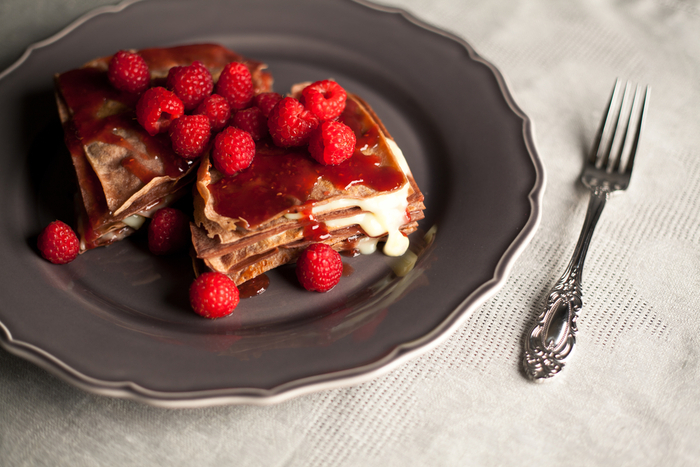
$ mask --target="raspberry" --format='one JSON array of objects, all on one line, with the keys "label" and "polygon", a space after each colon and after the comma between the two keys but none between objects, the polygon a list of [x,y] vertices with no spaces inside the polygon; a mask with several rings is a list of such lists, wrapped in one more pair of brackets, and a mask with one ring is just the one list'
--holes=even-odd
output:
[{"label": "raspberry", "polygon": [[305,107],[315,115],[322,121],[333,120],[339,117],[344,109],[347,95],[346,91],[335,81],[328,80],[324,80],[313,83],[302,90],[302,95],[301,99]]},{"label": "raspberry", "polygon": [[226,127],[229,121],[231,113],[231,109],[229,103],[224,97],[217,94],[212,94],[205,98],[194,111],[194,114],[206,115],[209,120],[212,133],[213,132],[217,132]]},{"label": "raspberry", "polygon": [[43,257],[52,263],[57,264],[65,264],[71,262],[77,257],[79,250],[79,241],[73,230],[66,224],[59,220],[50,223],[39,235],[37,245],[40,252]]},{"label": "raspberry", "polygon": [[263,111],[257,107],[250,107],[250,108],[238,111],[233,117],[232,122],[234,126],[251,134],[252,138],[257,141],[265,137],[268,133],[267,119],[263,113]]},{"label": "raspberry", "polygon": [[281,95],[275,92],[266,92],[255,95],[253,99],[253,104],[257,107],[261,109],[265,117],[269,117],[270,113],[276,104],[282,99]]},{"label": "raspberry", "polygon": [[216,85],[216,92],[227,99],[232,110],[239,110],[248,107],[252,100],[254,91],[251,74],[248,68],[240,62],[231,62],[225,66],[221,73],[218,81]]},{"label": "raspberry", "polygon": [[132,93],[139,93],[144,91],[149,87],[150,81],[150,74],[148,66],[145,61],[140,55],[123,50],[121,50],[114,55],[110,61],[108,67],[108,78],[111,84],[116,88],[120,90]]},{"label": "raspberry", "polygon": [[223,317],[231,314],[239,303],[240,298],[238,289],[233,281],[227,276],[218,272],[207,272],[200,275],[191,285],[189,291],[190,303],[194,311],[201,316],[212,319]]},{"label": "raspberry", "polygon": [[173,67],[169,70],[166,82],[166,87],[174,92],[182,101],[186,111],[194,109],[208,96],[212,93],[213,87],[213,80],[211,75],[207,68],[199,61],[195,61],[190,66],[177,66]]},{"label": "raspberry", "polygon": [[343,264],[339,253],[334,250],[329,245],[322,243],[316,243],[311,245],[303,251],[296,264],[296,274],[299,281],[304,288],[310,291],[325,292],[329,291],[339,283],[343,270]]},{"label": "raspberry", "polygon": [[356,143],[356,138],[355,134],[350,127],[341,122],[335,121],[328,121],[321,124],[312,134],[309,141],[309,151],[312,157],[320,163],[324,165],[336,165],[341,163],[352,156],[354,152]]},{"label": "raspberry", "polygon": [[184,107],[182,101],[172,92],[162,87],[154,87],[148,89],[141,97],[137,103],[136,112],[138,121],[151,136],[153,136],[168,129],[171,122],[184,114]]},{"label": "raspberry", "polygon": [[269,115],[268,122],[268,127],[273,140],[276,145],[283,147],[302,146],[307,143],[311,133],[318,125],[318,119],[310,112],[297,100],[291,97],[285,97],[277,103]]},{"label": "raspberry", "polygon": [[233,127],[228,127],[215,137],[212,153],[213,163],[218,170],[226,175],[230,176],[241,170],[247,168],[251,163],[254,157],[256,148],[252,136],[248,133],[240,129]]},{"label": "raspberry", "polygon": [[175,153],[186,159],[195,159],[201,155],[205,150],[210,138],[210,126],[209,119],[204,115],[182,115],[171,123],[169,131],[173,149]]},{"label": "raspberry", "polygon": [[172,208],[162,208],[157,211],[152,218],[148,228],[148,240],[149,250],[156,255],[164,255],[174,253],[183,249],[188,245],[190,238],[189,219],[182,211]]}]

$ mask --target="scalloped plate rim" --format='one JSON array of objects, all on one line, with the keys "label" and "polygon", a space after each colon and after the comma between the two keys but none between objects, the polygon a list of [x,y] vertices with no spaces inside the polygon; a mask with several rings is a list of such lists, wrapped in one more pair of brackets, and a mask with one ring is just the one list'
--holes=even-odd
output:
[{"label": "scalloped plate rim", "polygon": [[[494,75],[509,107],[523,122],[522,131],[525,145],[535,171],[535,182],[528,196],[530,207],[530,216],[520,232],[503,254],[491,279],[480,286],[462,301],[441,324],[417,340],[400,344],[384,357],[369,364],[342,371],[317,375],[288,382],[270,389],[248,388],[228,388],[217,390],[178,392],[155,391],[143,387],[132,381],[103,381],[82,373],[37,346],[14,339],[9,329],[0,320],[0,338],[0,344],[6,351],[29,361],[77,387],[94,394],[134,400],[156,406],[168,408],[190,408],[234,404],[271,405],[313,392],[361,384],[387,373],[408,361],[433,349],[445,340],[460,326],[464,323],[474,310],[498,292],[505,282],[517,258],[527,246],[538,228],[541,217],[541,207],[546,181],[545,169],[536,149],[533,123],[515,102],[509,90],[505,77],[497,67],[479,55],[471,45],[461,38],[418,19],[403,9],[374,4],[365,0],[349,0],[354,3],[385,13],[398,14],[415,25],[461,44],[468,52],[470,58],[487,66]],[[86,13],[57,33],[44,40],[31,44],[17,61],[0,73],[0,81],[21,66],[35,50],[48,46],[58,41],[83,24],[100,15],[119,12],[143,0],[126,0],[118,4],[99,7]]]}]

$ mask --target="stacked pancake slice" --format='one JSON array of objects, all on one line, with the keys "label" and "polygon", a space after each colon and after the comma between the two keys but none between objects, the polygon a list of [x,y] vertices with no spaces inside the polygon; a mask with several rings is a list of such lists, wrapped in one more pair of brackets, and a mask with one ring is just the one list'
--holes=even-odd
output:
[{"label": "stacked pancake slice", "polygon": [[[276,146],[268,136],[257,141],[253,161],[249,167],[227,176],[217,170],[208,150],[195,161],[175,155],[167,132],[151,135],[138,123],[135,110],[139,95],[118,90],[110,84],[107,71],[111,57],[103,57],[56,76],[56,96],[60,116],[79,185],[78,221],[77,229],[80,239],[80,252],[117,241],[136,231],[153,213],[186,194],[193,193],[194,223],[190,226],[195,255],[211,270],[226,274],[238,285],[276,267],[294,261],[309,244],[320,242],[328,244],[338,251],[372,253],[380,242],[385,253],[391,256],[401,256],[408,248],[408,235],[417,228],[417,221],[423,218],[423,197],[400,150],[371,108],[359,97],[348,93],[344,109],[338,120],[348,126],[356,136],[353,155],[337,165],[325,165],[312,158],[306,146],[287,148]],[[215,83],[226,64],[235,61],[243,63],[251,72],[255,94],[271,91],[272,78],[262,63],[248,59],[218,45],[200,44],[177,47],[145,49],[137,52],[148,65],[151,86],[164,86],[170,69],[199,61],[207,68]]]},{"label": "stacked pancake slice", "polygon": [[321,165],[313,159],[306,148],[280,148],[265,140],[257,142],[255,158],[250,166],[232,176],[225,176],[214,167],[208,155],[204,155],[198,168],[194,204],[194,223],[191,227],[195,253],[209,269],[226,274],[239,285],[275,267],[295,260],[309,244],[317,242],[327,243],[337,250],[370,253],[383,241],[383,252],[392,256],[401,256],[408,247],[407,235],[417,229],[417,221],[423,218],[423,197],[400,150],[378,118],[366,103],[356,95],[348,94],[345,108],[339,119],[354,131],[357,141],[353,156],[338,165]]},{"label": "stacked pancake slice", "polygon": [[[80,190],[77,228],[80,239],[80,252],[112,243],[132,233],[157,210],[170,204],[190,190],[196,171],[196,163],[179,157],[173,152],[167,134],[150,135],[136,122],[135,107],[139,96],[117,90],[109,83],[107,72],[110,56],[91,61],[81,67],[56,76],[56,98],[68,148],[71,154]],[[227,63],[237,61],[244,63],[251,71],[256,92],[270,91],[272,79],[262,63],[247,59],[219,45],[199,44],[179,47],[145,49],[138,52],[148,64],[153,85],[164,85],[170,67],[190,64],[196,60],[202,62],[215,79]]]}]

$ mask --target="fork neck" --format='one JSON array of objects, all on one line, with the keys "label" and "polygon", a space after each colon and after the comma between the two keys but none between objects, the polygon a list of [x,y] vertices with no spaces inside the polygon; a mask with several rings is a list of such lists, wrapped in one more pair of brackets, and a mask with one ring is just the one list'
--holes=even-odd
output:
[{"label": "fork neck", "polygon": [[575,272],[580,282],[582,278],[582,272],[587,251],[591,241],[595,227],[604,207],[608,197],[609,191],[599,187],[594,189],[591,193],[588,207],[582,230],[571,260],[570,269]]}]

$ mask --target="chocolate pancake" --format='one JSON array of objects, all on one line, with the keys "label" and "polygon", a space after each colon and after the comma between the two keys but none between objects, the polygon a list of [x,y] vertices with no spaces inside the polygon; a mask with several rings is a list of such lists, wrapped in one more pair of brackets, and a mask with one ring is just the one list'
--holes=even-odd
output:
[{"label": "chocolate pancake", "polygon": [[197,173],[195,200],[195,222],[191,228],[196,254],[210,269],[224,273],[240,284],[270,269],[294,260],[312,242],[323,242],[340,251],[357,249],[371,253],[379,241],[385,242],[384,252],[395,257],[404,253],[408,245],[407,235],[417,229],[417,221],[423,218],[423,197],[400,150],[367,103],[357,96],[349,94],[345,108],[339,119],[355,132],[357,142],[353,156],[337,166],[325,166],[312,159],[306,148],[281,149],[268,141],[257,142],[255,158],[249,167],[232,176],[225,176],[214,167],[207,156],[203,158]]},{"label": "chocolate pancake", "polygon": [[[78,230],[81,241],[81,251],[112,243],[134,232],[155,211],[170,204],[188,190],[195,177],[197,163],[183,159],[173,152],[167,134],[150,135],[136,122],[135,107],[138,96],[117,90],[108,82],[107,73],[110,57],[102,57],[92,61],[77,69],[58,74],[56,78],[56,97],[60,118],[63,123],[66,143],[71,154],[80,190]],[[216,80],[226,64],[235,61],[242,62],[250,69],[256,93],[271,90],[272,78],[263,63],[248,59],[219,45],[211,44],[199,44],[164,48],[151,48],[138,51],[148,64],[153,85],[164,85],[170,67],[190,65],[195,60],[202,62]]]}]

